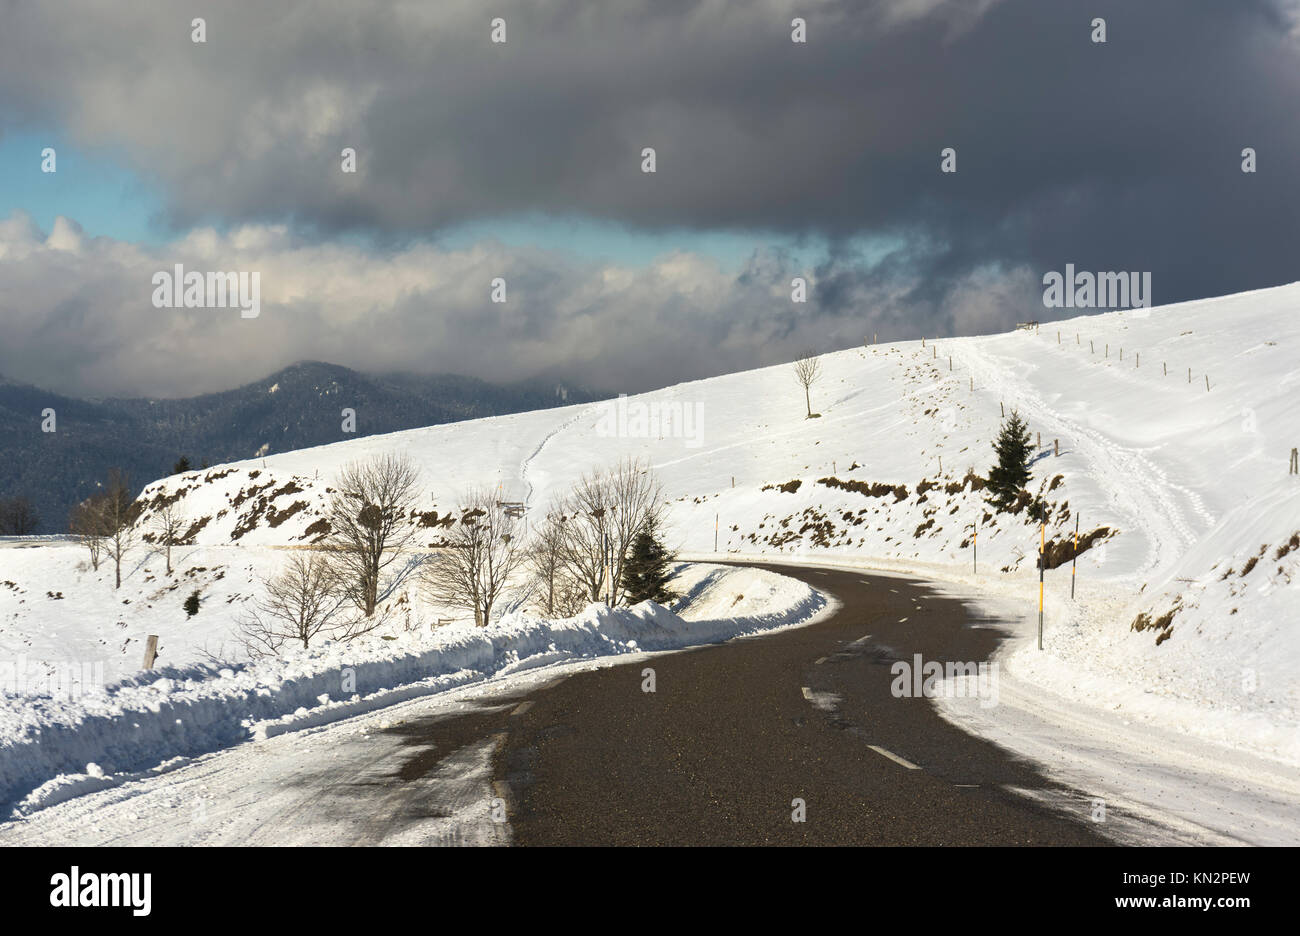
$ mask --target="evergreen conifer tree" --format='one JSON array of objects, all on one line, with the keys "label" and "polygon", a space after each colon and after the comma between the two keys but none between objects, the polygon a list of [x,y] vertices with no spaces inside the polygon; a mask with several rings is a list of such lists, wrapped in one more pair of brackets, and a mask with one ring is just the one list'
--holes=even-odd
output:
[{"label": "evergreen conifer tree", "polygon": [[630,554],[624,566],[623,575],[623,587],[629,603],[638,603],[647,599],[664,605],[676,597],[666,586],[670,576],[669,566],[673,558],[660,540],[656,524],[652,521],[634,538]]},{"label": "evergreen conifer tree", "polygon": [[999,511],[1009,511],[1031,476],[1029,466],[1032,455],[1031,436],[1026,423],[1014,409],[1004,422],[997,439],[993,445],[997,458],[997,464],[989,471],[987,486],[992,494],[988,501]]}]

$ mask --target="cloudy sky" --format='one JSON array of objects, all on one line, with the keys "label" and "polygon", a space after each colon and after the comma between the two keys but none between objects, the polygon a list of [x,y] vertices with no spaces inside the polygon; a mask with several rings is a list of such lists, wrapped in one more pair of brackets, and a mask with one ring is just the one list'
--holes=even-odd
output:
[{"label": "cloudy sky", "polygon": [[[237,386],[299,359],[321,359],[369,371],[459,372],[501,381],[543,375],[618,393],[787,360],[805,348],[828,350],[880,339],[989,332],[1057,313],[1042,308],[1043,275],[1065,269],[1150,272],[1157,304],[1300,280],[1300,13],[1294,0],[508,0],[486,4],[456,0],[228,0],[212,4],[0,1],[0,376],[73,394],[179,396]],[[255,320],[228,309],[155,309],[151,276],[180,262],[188,270],[259,271],[263,310]],[[793,277],[808,279],[808,302],[791,302]],[[506,43],[490,42],[491,18],[506,20]],[[793,17],[807,20],[807,43],[791,42]],[[957,172],[939,171],[944,147],[957,151]],[[493,278],[506,280],[506,303],[489,301]],[[1258,172],[1241,172],[1243,148],[1256,150]],[[342,172],[342,150],[356,149],[356,173]],[[656,173],[642,172],[643,148],[655,148]],[[205,18],[206,42],[193,42],[193,17]],[[57,172],[41,172],[45,148],[55,149]],[[1106,43],[1092,42],[1095,18],[1105,19]]]}]

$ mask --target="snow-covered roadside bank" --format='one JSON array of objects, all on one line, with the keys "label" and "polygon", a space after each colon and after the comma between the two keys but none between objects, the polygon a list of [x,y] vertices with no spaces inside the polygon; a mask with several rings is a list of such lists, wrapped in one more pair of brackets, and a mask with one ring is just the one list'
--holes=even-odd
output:
[{"label": "snow-covered roadside bank", "polygon": [[[788,563],[813,568],[853,569],[920,580],[942,595],[966,602],[982,626],[998,628],[1010,635],[994,657],[998,665],[996,702],[940,691],[933,700],[941,714],[962,729],[984,737],[1039,764],[1051,777],[1088,795],[1082,802],[1056,805],[1105,823],[1105,805],[1165,829],[1168,843],[1300,845],[1300,777],[1295,769],[1297,736],[1256,713],[1212,708],[1207,701],[1161,694],[1059,656],[1063,632],[1103,615],[1116,600],[1101,588],[1079,587],[1077,604],[1066,614],[1069,584],[1049,590],[1043,652],[1037,650],[1036,582],[1029,602],[1022,582],[1015,588],[1002,576],[990,582],[937,565],[882,563],[809,555],[787,557],[695,554],[691,559]],[[1124,841],[1126,831],[1113,827],[1108,830]]]},{"label": "snow-covered roadside bank", "polygon": [[546,621],[512,614],[486,630],[456,623],[433,631],[350,644],[327,644],[280,659],[225,667],[195,666],[159,670],[69,701],[30,696],[7,696],[0,711],[0,800],[20,814],[137,777],[170,760],[204,754],[246,741],[344,719],[420,696],[569,661],[677,649],[807,623],[829,607],[827,598],[800,582],[759,570],[689,567],[680,571],[675,586],[685,594],[678,614],[651,603],[616,609],[594,604],[576,618]]},{"label": "snow-covered roadside bank", "polygon": [[1106,808],[1118,808],[1166,828],[1172,841],[1215,844],[1300,845],[1300,776],[1295,769],[1295,736],[1253,713],[1211,708],[1186,699],[1157,694],[1103,672],[1081,668],[1054,655],[1045,636],[1045,651],[1037,651],[1037,615],[1004,598],[973,597],[969,588],[935,584],[938,592],[969,602],[977,614],[1011,636],[994,657],[999,664],[996,706],[980,705],[978,700],[940,692],[934,701],[941,714],[951,722],[1038,763],[1050,776],[1086,792],[1089,800],[1073,805],[1096,822],[1105,822]]},{"label": "snow-covered roadside bank", "polygon": [[[394,779],[420,752],[402,732],[412,722],[501,711],[512,700],[574,672],[636,661],[646,653],[547,665],[400,702],[383,709],[190,758],[181,758],[103,788],[0,822],[0,847],[19,846],[336,846],[340,844],[398,846],[505,845],[510,843],[510,825],[494,821],[492,767],[496,744],[490,737],[446,753],[434,769],[394,785]],[[356,788],[387,788],[380,798],[382,809],[357,809]]]}]

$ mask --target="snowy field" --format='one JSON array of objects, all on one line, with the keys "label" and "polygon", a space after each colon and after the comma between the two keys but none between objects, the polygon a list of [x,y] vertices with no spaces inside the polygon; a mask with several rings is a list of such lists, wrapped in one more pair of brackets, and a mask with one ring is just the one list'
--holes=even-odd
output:
[{"label": "snowy field", "polygon": [[[991,516],[974,475],[986,475],[1002,413],[1017,408],[1041,442],[1030,487],[1050,503],[1049,548],[1073,537],[1076,513],[1091,546],[1079,558],[1075,599],[1068,564],[1047,571],[1044,649],[1023,638],[1008,645],[1002,662],[1023,692],[1114,713],[1192,746],[1208,745],[1294,767],[1300,764],[1300,638],[1294,618],[1300,535],[1300,477],[1288,476],[1288,453],[1300,443],[1300,415],[1290,401],[1300,380],[1300,284],[1209,300],[1078,318],[996,336],[865,346],[828,354],[811,393],[813,420],[788,365],[693,382],[626,400],[452,424],[271,456],[165,479],[144,490],[146,501],[177,495],[194,534],[175,554],[176,575],[165,576],[161,557],[138,550],[118,592],[104,566],[96,575],[73,543],[11,543],[0,549],[0,659],[29,684],[6,697],[0,765],[5,800],[51,796],[66,772],[85,790],[95,741],[33,770],[14,769],[37,731],[98,738],[95,692],[71,701],[41,698],[31,687],[68,669],[117,684],[112,703],[171,717],[183,698],[191,716],[249,732],[248,723],[305,718],[351,701],[294,669],[328,672],[362,659],[385,672],[383,691],[466,672],[501,674],[513,640],[545,662],[548,641],[565,653],[621,652],[710,640],[755,626],[746,615],[774,615],[771,603],[737,608],[714,607],[690,629],[657,612],[589,612],[572,623],[540,623],[513,615],[484,634],[458,624],[434,634],[428,623],[438,612],[412,605],[400,626],[361,647],[281,664],[284,673],[254,676],[232,637],[233,621],[288,549],[317,543],[328,486],[341,466],[379,452],[406,452],[421,465],[424,507],[436,520],[454,512],[457,495],[472,484],[493,487],[537,517],[579,474],[633,455],[653,465],[669,499],[669,544],[685,553],[836,561],[912,574],[994,602],[1017,627],[1037,622],[1039,527],[1022,514]],[[159,733],[112,767],[144,770],[191,728]],[[162,670],[136,676],[146,634],[160,635]],[[461,655],[431,677],[423,655]],[[198,589],[201,612],[187,618],[180,604]],[[398,658],[422,661],[404,674]]]}]

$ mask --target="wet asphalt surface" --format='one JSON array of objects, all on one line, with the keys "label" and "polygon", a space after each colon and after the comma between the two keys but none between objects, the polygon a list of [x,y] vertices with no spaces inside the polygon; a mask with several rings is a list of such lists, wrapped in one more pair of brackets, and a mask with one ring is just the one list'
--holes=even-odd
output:
[{"label": "wet asphalt surface", "polygon": [[[817,624],[578,673],[472,716],[408,723],[400,729],[412,744],[410,776],[432,768],[440,757],[478,738],[495,737],[494,792],[504,801],[514,845],[1110,845],[1089,818],[1089,796],[1047,780],[1033,765],[944,721],[926,698],[897,696],[892,666],[897,660],[977,663],[987,659],[1004,635],[961,603],[899,578],[849,571],[755,564],[802,580],[837,597],[843,607]],[[645,692],[646,668],[654,670],[654,692]]]}]

